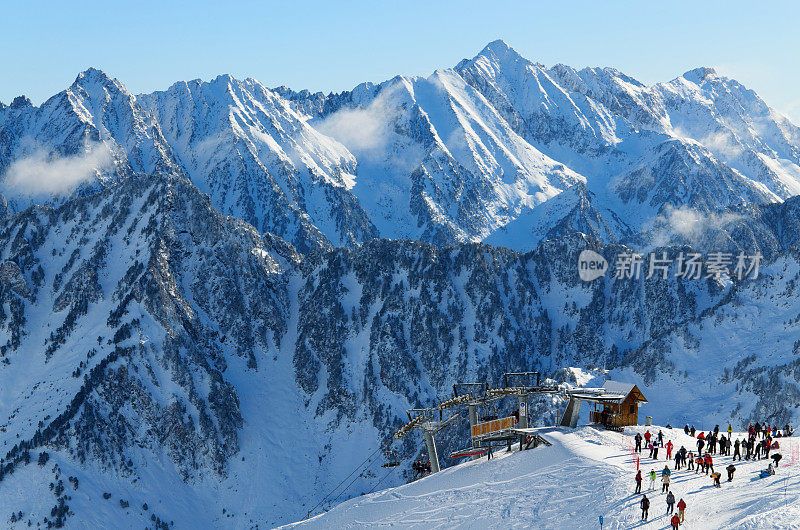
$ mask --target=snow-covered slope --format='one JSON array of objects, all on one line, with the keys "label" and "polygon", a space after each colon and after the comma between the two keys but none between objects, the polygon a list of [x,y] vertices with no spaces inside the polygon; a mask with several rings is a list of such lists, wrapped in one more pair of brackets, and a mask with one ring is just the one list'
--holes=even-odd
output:
[{"label": "snow-covered slope", "polygon": [[262,231],[279,234],[305,252],[317,246],[350,244],[374,237],[378,234],[350,190],[354,186],[356,159],[342,145],[312,128],[279,96],[252,79],[241,82],[225,74],[209,82],[194,81],[177,83],[166,91],[138,97],[160,123],[177,159],[195,184],[210,196],[218,209],[246,221]]},{"label": "snow-covered slope", "polygon": [[[158,124],[136,99],[118,80],[110,78],[96,68],[80,73],[69,88],[49,99],[39,107],[33,107],[30,101],[21,96],[8,107],[0,108],[0,174],[5,178],[1,191],[7,198],[12,211],[18,211],[33,203],[49,202],[52,195],[63,196],[69,189],[62,189],[57,185],[39,187],[34,184],[32,193],[27,186],[10,186],[8,170],[16,163],[31,161],[37,163],[38,176],[35,171],[27,178],[31,180],[58,180],[59,175],[51,175],[47,162],[52,163],[54,159],[86,159],[82,184],[91,188],[93,184],[107,182],[134,173],[162,173],[182,174],[172,155],[171,149],[162,135]],[[56,170],[65,168],[56,166]]]},{"label": "snow-covered slope", "polygon": [[[321,515],[289,527],[294,528],[370,528],[384,526],[411,528],[523,528],[594,529],[599,527],[599,517],[603,516],[603,528],[664,528],[670,526],[660,480],[664,464],[674,469],[674,462],[667,462],[662,448],[659,461],[648,459],[646,451],[639,460],[644,476],[653,468],[658,473],[657,490],[649,490],[649,479],[645,478],[642,491],[651,500],[648,522],[641,521],[640,495],[634,494],[636,459],[631,451],[635,431],[644,433],[645,428],[627,428],[624,434],[583,427],[576,429],[543,429],[539,431],[554,445],[521,452],[496,451],[494,459],[464,463],[406,485],[352,499]],[[766,460],[737,462],[733,482],[727,482],[724,468],[732,462],[732,456],[715,456],[714,467],[724,476],[721,488],[715,488],[707,475],[684,469],[671,472],[671,489],[677,501],[682,498],[687,504],[685,526],[689,528],[795,528],[800,515],[800,461],[791,459],[799,444],[796,438],[780,439],[783,458],[774,477],[760,478],[758,473],[767,467]],[[676,446],[694,450],[696,440],[677,429],[654,426],[649,430],[656,434],[660,428]]]},{"label": "snow-covered slope", "polygon": [[[361,85],[350,96],[350,104],[313,123],[318,129],[342,141],[356,156],[359,162],[358,177],[354,191],[360,198],[384,237],[420,239],[441,242],[478,241],[519,214],[536,206],[582,178],[541,153],[519,137],[491,104],[453,70],[439,70],[426,79],[398,77],[380,85]],[[364,131],[376,138],[365,138],[352,132],[363,122],[371,123],[375,130]]]}]

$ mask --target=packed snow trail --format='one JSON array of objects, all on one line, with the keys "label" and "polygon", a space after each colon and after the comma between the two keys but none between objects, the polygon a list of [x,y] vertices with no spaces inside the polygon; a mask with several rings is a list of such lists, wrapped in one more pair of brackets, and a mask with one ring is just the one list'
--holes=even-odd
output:
[{"label": "packed snow trail", "polygon": [[[669,528],[669,518],[666,514],[666,493],[661,494],[661,469],[668,464],[672,474],[672,491],[677,501],[682,498],[687,502],[686,521],[680,528],[800,528],[800,464],[795,455],[796,438],[779,438],[783,458],[775,476],[760,479],[759,472],[767,467],[768,460],[737,462],[733,482],[727,482],[725,469],[733,457],[714,455],[714,470],[722,473],[722,488],[715,488],[710,477],[692,470],[674,470],[674,460],[665,460],[665,449],[661,449],[658,461],[649,459],[647,449],[639,455],[643,476],[643,491],[651,502],[648,522],[641,522],[640,496],[634,494],[636,465],[633,436],[648,429],[644,427],[625,428],[625,434],[585,427],[574,430],[563,428],[543,428],[538,431],[554,445],[520,453],[497,450],[493,460],[482,459],[451,467],[413,483],[349,500],[326,513],[294,525],[311,528],[354,528],[387,526],[421,528],[599,528],[599,515],[604,517],[604,528]],[[671,439],[677,451],[682,445],[696,453],[696,439],[684,434],[681,428],[648,427],[655,436],[661,428],[665,444]],[[656,489],[648,491],[650,469],[657,471]]]}]

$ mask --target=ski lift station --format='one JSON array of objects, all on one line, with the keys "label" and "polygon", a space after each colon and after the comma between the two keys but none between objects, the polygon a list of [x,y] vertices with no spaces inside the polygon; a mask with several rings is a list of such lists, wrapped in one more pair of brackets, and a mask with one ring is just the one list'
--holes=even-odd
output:
[{"label": "ski lift station", "polygon": [[606,428],[617,429],[638,424],[638,409],[643,403],[647,403],[647,399],[635,384],[612,381],[606,381],[601,388],[581,388],[567,391],[569,401],[559,425],[573,428],[577,426],[582,402],[593,403],[594,409],[590,411],[589,418],[590,423],[598,424]]},{"label": "ski lift station", "polygon": [[[493,447],[507,446],[510,450],[512,444],[519,441],[521,451],[541,444],[550,445],[537,431],[528,425],[528,403],[533,397],[548,394],[561,394],[569,400],[559,425],[573,428],[577,426],[583,401],[594,405],[589,414],[589,421],[608,429],[620,430],[625,426],[638,424],[638,408],[648,401],[635,384],[607,381],[599,388],[564,389],[554,384],[542,384],[539,372],[511,372],[503,374],[501,387],[492,388],[488,382],[457,383],[453,385],[453,396],[434,407],[407,410],[408,422],[393,435],[394,440],[399,440],[413,431],[421,431],[428,455],[430,473],[437,473],[441,468],[435,437],[440,431],[462,418],[461,413],[465,408],[470,426],[470,446],[449,454],[451,458],[477,458],[491,451]],[[385,450],[389,462],[384,467],[393,467],[399,464],[398,456],[387,446]],[[506,405],[504,410],[511,410],[511,414],[500,416],[498,404],[503,400],[513,400],[511,406]]]},{"label": "ski lift station", "polygon": [[[440,471],[440,463],[434,435],[460,418],[460,412],[456,410],[445,415],[445,411],[456,409],[466,409],[470,424],[470,436],[471,446],[451,453],[450,458],[470,457],[474,459],[488,452],[495,445],[509,446],[519,440],[521,450],[549,443],[534,430],[528,427],[528,402],[535,395],[552,394],[560,392],[558,386],[541,384],[539,372],[511,372],[503,374],[503,385],[498,388],[491,388],[488,382],[472,383],[456,383],[453,387],[454,396],[432,408],[407,410],[409,421],[394,434],[394,439],[398,440],[416,429],[422,431],[432,474]],[[517,404],[512,413],[504,417],[498,417],[496,402],[512,398]]]}]

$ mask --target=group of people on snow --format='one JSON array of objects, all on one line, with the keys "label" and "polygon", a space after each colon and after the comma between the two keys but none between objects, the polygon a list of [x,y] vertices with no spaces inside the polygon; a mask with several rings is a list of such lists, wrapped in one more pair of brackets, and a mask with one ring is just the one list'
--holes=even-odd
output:
[{"label": "group of people on snow", "polygon": [[[790,436],[793,432],[788,424],[782,431],[773,426],[757,423],[748,426],[746,438],[733,441],[733,426],[728,424],[726,437],[717,424],[710,432],[697,431],[694,426],[685,425],[684,432],[688,435],[696,438],[697,454],[683,446],[676,450],[672,440],[664,441],[664,434],[660,429],[657,434],[651,433],[649,429],[643,434],[637,433],[634,438],[634,452],[641,453],[644,447],[649,450],[649,459],[658,460],[659,448],[665,448],[667,462],[674,460],[674,471],[684,468],[710,476],[714,487],[721,487],[721,473],[714,470],[714,459],[712,455],[730,456],[733,448],[733,461],[742,460],[742,452],[746,460],[772,459],[774,463],[770,463],[767,469],[761,472],[762,477],[774,474],[782,455],[776,452],[770,456],[770,452],[780,450],[780,444],[775,438]],[[661,494],[666,493],[667,512],[673,529],[677,529],[685,517],[686,502],[681,498],[677,504],[678,513],[674,513],[675,503],[675,496],[670,487],[672,471],[667,463],[661,471]],[[643,522],[648,520],[650,500],[644,493],[640,502]],[[638,469],[635,478],[636,485],[635,494],[642,494],[642,470]],[[737,467],[732,463],[725,468],[728,483],[732,481]],[[648,474],[650,479],[649,490],[653,490],[656,484],[657,474],[655,469],[651,469]]]}]

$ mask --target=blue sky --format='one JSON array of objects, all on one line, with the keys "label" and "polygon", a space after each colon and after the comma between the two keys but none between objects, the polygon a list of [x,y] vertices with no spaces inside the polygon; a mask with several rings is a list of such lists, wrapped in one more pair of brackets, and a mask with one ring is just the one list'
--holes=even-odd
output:
[{"label": "blue sky", "polygon": [[26,94],[37,104],[69,85],[78,73],[92,65],[121,80],[134,94],[162,89],[177,80],[214,77],[221,73],[256,78],[268,86],[280,85],[329,92],[349,89],[364,80],[381,81],[397,74],[426,75],[438,68],[453,66],[463,57],[472,57],[487,43],[500,37],[529,59],[549,65],[560,62],[575,66],[613,66],[647,83],[669,80],[696,66],[711,66],[756,90],[768,103],[800,124],[800,31],[800,6],[794,3],[716,2],[446,2],[442,1],[370,2],[212,2],[200,0],[193,2],[73,2],[14,2],[0,6],[0,47],[3,53],[0,80],[0,101],[7,103],[16,95]]}]

